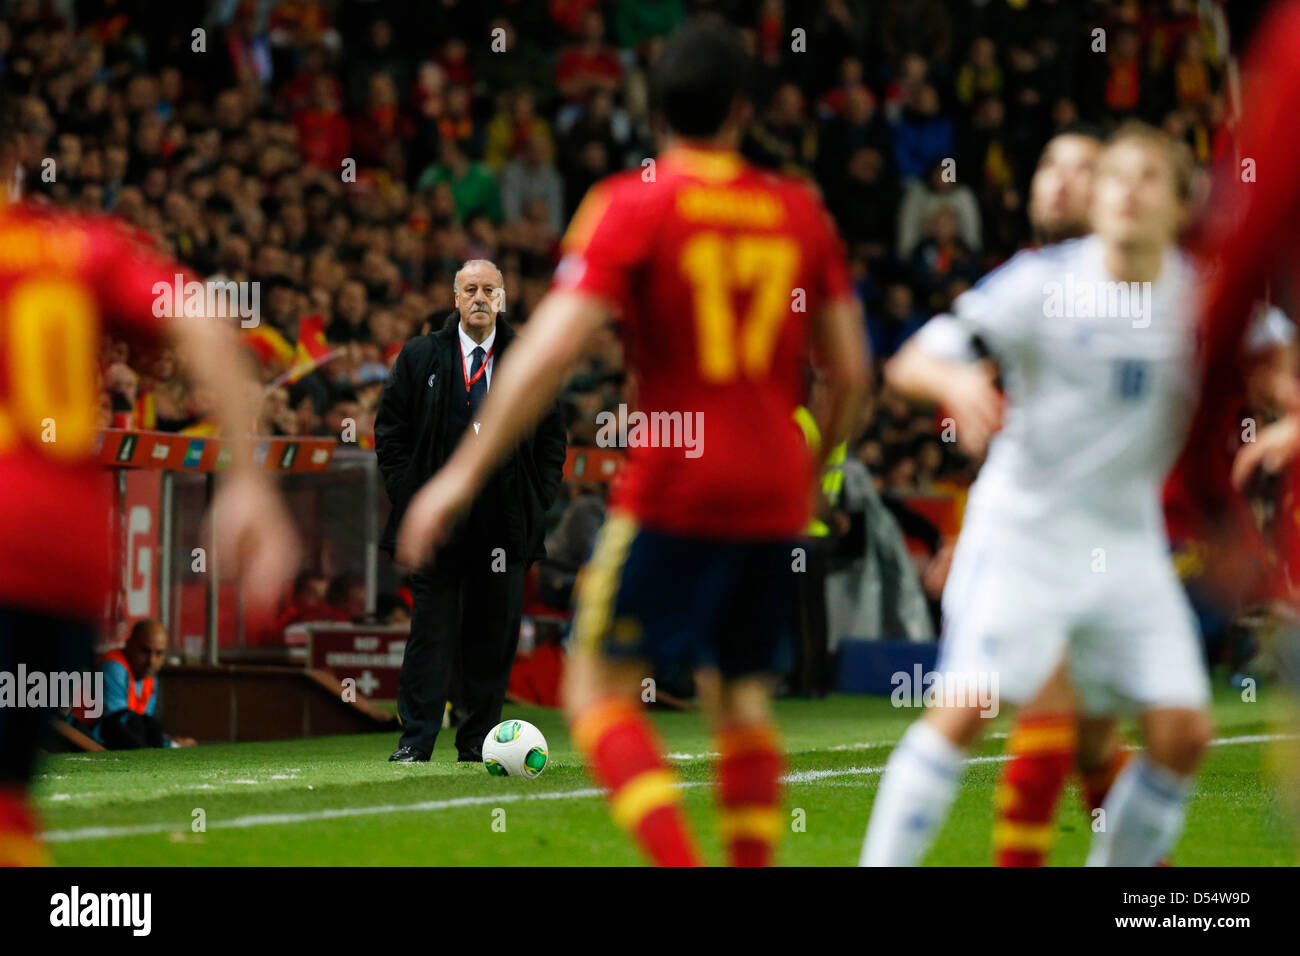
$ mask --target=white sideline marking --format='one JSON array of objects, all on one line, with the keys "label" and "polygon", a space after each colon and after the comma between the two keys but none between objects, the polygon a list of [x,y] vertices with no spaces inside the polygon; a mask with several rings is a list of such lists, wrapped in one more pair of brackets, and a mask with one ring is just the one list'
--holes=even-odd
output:
[{"label": "white sideline marking", "polygon": [[[783,783],[804,783],[823,779],[847,776],[866,776],[883,772],[885,766],[877,766],[805,771],[786,775],[783,779]],[[1210,742],[1210,746],[1218,746],[1270,742],[1279,740],[1300,739],[1300,734],[1259,734],[1215,739]],[[966,758],[963,763],[967,765],[1007,762],[1012,759],[1011,755],[1001,754]],[[1123,748],[1129,750],[1138,750],[1142,748],[1130,745]]]},{"label": "white sideline marking", "polygon": [[[282,825],[333,819],[408,812],[430,812],[463,807],[537,800],[582,799],[604,796],[601,788],[582,788],[572,790],[514,794],[508,793],[490,794],[395,805],[382,805],[327,809],[307,812],[251,815],[207,822],[208,829],[237,829],[271,825]],[[186,823],[159,822],[155,823],[112,827],[91,827],[43,832],[40,838],[47,842],[58,843],[186,831]],[[885,768],[881,766],[804,771],[785,775],[781,781],[786,784],[813,782],[824,779],[849,776],[868,776],[881,773]],[[1299,739],[1299,734],[1257,734],[1211,740],[1211,747]],[[1010,755],[990,755],[967,758],[965,764],[1006,762]],[[690,781],[677,784],[684,789],[712,785],[710,781]]]}]

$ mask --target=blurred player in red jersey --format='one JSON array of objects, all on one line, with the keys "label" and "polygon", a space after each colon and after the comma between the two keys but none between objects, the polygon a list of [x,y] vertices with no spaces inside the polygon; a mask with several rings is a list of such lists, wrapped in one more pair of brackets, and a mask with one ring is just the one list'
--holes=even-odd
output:
[{"label": "blurred player in red jersey", "polygon": [[[1189,484],[1187,496],[1218,521],[1232,513],[1233,487],[1220,480],[1222,448],[1239,423],[1224,420],[1223,411],[1243,389],[1247,373],[1246,346],[1254,301],[1265,298],[1270,280],[1286,274],[1300,252],[1300,235],[1294,224],[1300,213],[1300,184],[1293,173],[1300,158],[1300,128],[1293,122],[1292,105],[1300,86],[1300,2],[1289,0],[1275,5],[1257,31],[1258,40],[1246,63],[1246,86],[1242,118],[1237,130],[1237,156],[1218,171],[1211,203],[1212,215],[1200,239],[1205,255],[1215,265],[1206,298],[1201,331],[1205,369],[1202,394],[1187,451]],[[1259,465],[1275,472],[1284,468],[1295,452],[1295,388],[1291,388],[1292,412],[1259,434],[1252,446],[1245,447],[1233,467],[1233,484],[1240,486]]]},{"label": "blurred player in red jersey", "polygon": [[[1237,154],[1216,179],[1212,217],[1203,235],[1206,255],[1218,264],[1206,297],[1201,328],[1205,368],[1202,393],[1189,444],[1189,493],[1223,529],[1218,535],[1221,544],[1232,544],[1229,493],[1209,479],[1227,438],[1221,411],[1240,390],[1247,371],[1243,356],[1253,302],[1265,296],[1271,279],[1285,278],[1278,286],[1285,289],[1300,251],[1300,181],[1295,174],[1300,158],[1300,128],[1293,113],[1300,83],[1300,1],[1290,0],[1273,5],[1256,31],[1257,38],[1246,61],[1242,119],[1237,129]],[[1233,482],[1239,489],[1258,467],[1277,472],[1290,466],[1278,508],[1278,548],[1283,571],[1278,580],[1277,596],[1294,611],[1297,599],[1296,573],[1300,568],[1300,520],[1295,512],[1300,472],[1293,464],[1300,432],[1300,410],[1293,404],[1287,416],[1260,432],[1254,445],[1247,445],[1233,466]],[[1293,625],[1280,635],[1279,660],[1293,688],[1300,687],[1300,639]],[[1291,779],[1286,791],[1300,820],[1300,805],[1295,805],[1300,758],[1293,743],[1284,744],[1283,760]],[[1215,563],[1229,574],[1241,565],[1229,548]]]},{"label": "blurred player in red jersey", "polygon": [[[100,337],[108,332],[146,344],[171,336],[196,380],[214,394],[226,436],[244,436],[255,417],[233,333],[217,319],[156,317],[154,283],[172,284],[184,267],[145,248],[108,220],[86,220],[10,202],[7,188],[0,190],[0,489],[0,673],[84,672],[93,664],[95,624],[109,589],[109,488],[94,459]],[[241,570],[245,596],[254,608],[270,610],[296,566],[297,541],[277,491],[253,463],[248,442],[235,440],[211,521],[218,553],[230,556]],[[45,861],[25,794],[48,710],[0,706],[0,864],[33,864]],[[7,184],[14,166],[15,131],[0,129],[0,179]]]},{"label": "blurred player in red jersey", "polygon": [[749,108],[742,95],[746,58],[730,27],[690,22],[669,39],[656,68],[653,91],[669,137],[654,165],[612,176],[591,189],[570,226],[552,290],[528,323],[482,408],[482,426],[412,501],[399,537],[398,558],[415,567],[426,561],[491,469],[554,398],[569,369],[611,314],[618,319],[637,378],[639,408],[660,423],[695,423],[695,445],[628,438],[628,459],[611,497],[610,514],[580,580],[565,698],[575,742],[598,781],[609,789],[612,814],[656,863],[694,865],[699,858],[680,806],[680,791],[637,700],[648,676],[698,671],[700,690],[718,735],[720,827],[731,864],[769,863],[779,831],[779,779],[782,761],[770,713],[771,678],[788,664],[799,545],[821,461],[811,459],[792,414],[802,398],[810,345],[831,395],[821,430],[826,450],[843,440],[866,384],[865,340],[840,241],[819,197],[808,184],[752,168],[735,151]]}]

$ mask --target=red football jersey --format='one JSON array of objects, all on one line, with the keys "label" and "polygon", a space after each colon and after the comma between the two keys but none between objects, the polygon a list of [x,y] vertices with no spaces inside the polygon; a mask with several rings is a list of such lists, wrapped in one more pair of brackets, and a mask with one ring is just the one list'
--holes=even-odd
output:
[{"label": "red football jersey", "polygon": [[807,183],[754,168],[733,151],[676,148],[660,156],[654,167],[615,174],[591,188],[564,238],[564,254],[553,287],[592,293],[607,300],[619,320],[629,362],[637,378],[637,409],[617,418],[626,425],[627,460],[612,490],[611,506],[629,511],[645,528],[716,539],[748,540],[799,535],[806,526],[813,473],[804,437],[792,417],[805,392],[804,364],[809,360],[810,318],[830,301],[851,295],[843,246],[818,194]]},{"label": "red football jersey", "polygon": [[[1205,433],[1216,437],[1220,443],[1218,449],[1185,446],[1166,479],[1163,489],[1163,503],[1168,536],[1175,545],[1194,540],[1202,540],[1208,535],[1210,522],[1229,522],[1243,534],[1259,537],[1247,499],[1231,486],[1231,465],[1241,446],[1241,419],[1247,407],[1244,387],[1213,410],[1214,415],[1202,414]],[[1207,513],[1204,503],[1206,489],[1222,509],[1212,516]]]},{"label": "red football jersey", "polygon": [[156,338],[167,320],[154,316],[154,282],[172,283],[182,268],[137,244],[112,223],[79,219],[0,201],[0,490],[0,604],[71,617],[96,617],[102,610],[108,585],[110,486],[94,462],[101,334],[106,329],[144,343]]},{"label": "red football jersey", "polygon": [[[1202,396],[1192,425],[1182,473],[1190,500],[1205,513],[1216,518],[1235,507],[1230,502],[1238,496],[1223,487],[1221,462],[1227,429],[1238,430],[1239,422],[1225,419],[1224,412],[1242,391],[1246,370],[1243,345],[1256,302],[1265,298],[1269,277],[1288,268],[1300,250],[1300,235],[1294,226],[1300,210],[1300,185],[1291,173],[1300,157],[1300,128],[1291,112],[1300,86],[1300,59],[1294,54],[1300,43],[1300,2],[1276,3],[1246,61],[1245,108],[1237,130],[1240,161],[1221,167],[1209,208],[1211,214],[1200,238],[1207,260],[1220,264],[1209,281],[1199,327],[1204,368]],[[1300,524],[1286,519],[1279,524],[1284,564],[1300,551]],[[1291,484],[1283,498],[1284,517],[1288,516],[1300,477],[1300,469],[1291,468],[1288,479]]]}]

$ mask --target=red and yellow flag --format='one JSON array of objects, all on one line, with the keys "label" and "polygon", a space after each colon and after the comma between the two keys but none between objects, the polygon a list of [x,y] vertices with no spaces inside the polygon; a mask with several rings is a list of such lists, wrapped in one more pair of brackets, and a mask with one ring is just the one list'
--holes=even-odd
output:
[{"label": "red and yellow flag", "polygon": [[151,388],[138,397],[133,410],[133,419],[134,427],[143,430],[153,430],[157,428],[156,402]]},{"label": "red and yellow flag", "polygon": [[201,437],[218,437],[221,433],[220,423],[213,419],[206,417],[180,430],[179,434],[188,436]]},{"label": "red and yellow flag", "polygon": [[332,358],[337,351],[330,348],[325,336],[323,316],[319,315],[303,316],[299,321],[298,340],[293,359],[293,366],[287,379],[289,383],[294,383]]},{"label": "red and yellow flag", "polygon": [[279,332],[272,327],[260,324],[256,327],[242,332],[242,342],[254,352],[262,364],[268,364],[273,361],[277,360],[288,366],[295,361],[295,350]]}]

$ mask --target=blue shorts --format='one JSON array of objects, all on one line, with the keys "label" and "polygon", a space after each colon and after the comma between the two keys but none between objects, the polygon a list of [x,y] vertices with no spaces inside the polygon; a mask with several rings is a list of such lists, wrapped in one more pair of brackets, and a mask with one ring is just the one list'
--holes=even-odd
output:
[{"label": "blue shorts", "polygon": [[797,561],[798,540],[726,541],[673,535],[640,528],[632,517],[616,512],[607,519],[596,538],[592,554],[579,579],[573,633],[576,648],[594,650],[610,659],[648,662],[662,679],[682,678],[697,669],[716,667],[724,679],[785,672],[790,666],[792,634],[801,565]]}]

